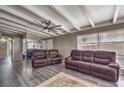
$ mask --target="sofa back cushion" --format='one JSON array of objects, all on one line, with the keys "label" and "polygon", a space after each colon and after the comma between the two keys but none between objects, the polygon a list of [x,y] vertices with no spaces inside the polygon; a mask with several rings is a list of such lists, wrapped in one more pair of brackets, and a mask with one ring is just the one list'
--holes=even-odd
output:
[{"label": "sofa back cushion", "polygon": [[85,50],[86,51],[82,51],[82,60],[85,62],[93,62],[93,51]]},{"label": "sofa back cushion", "polygon": [[45,54],[45,50],[37,50],[33,51],[33,57],[38,57],[39,58],[46,57]]},{"label": "sofa back cushion", "polygon": [[116,53],[115,52],[105,51],[95,51],[94,53],[94,57],[93,62],[96,63],[100,64],[107,65],[110,63],[115,62],[116,58]]},{"label": "sofa back cushion", "polygon": [[49,56],[52,57],[57,57],[58,53],[58,50],[49,50]]},{"label": "sofa back cushion", "polygon": [[82,60],[82,51],[80,50],[72,50],[71,52],[71,56],[73,60]]},{"label": "sofa back cushion", "polygon": [[49,51],[50,53],[50,50],[45,50],[45,53],[46,57],[49,57],[50,55]]},{"label": "sofa back cushion", "polygon": [[27,49],[26,53],[27,51],[27,58],[30,59],[32,57],[33,53],[33,51],[37,50],[35,49]]}]

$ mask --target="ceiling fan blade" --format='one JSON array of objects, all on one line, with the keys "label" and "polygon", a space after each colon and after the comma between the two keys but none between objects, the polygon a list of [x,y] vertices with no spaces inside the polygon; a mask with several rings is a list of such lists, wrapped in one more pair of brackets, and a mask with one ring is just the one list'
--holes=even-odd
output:
[{"label": "ceiling fan blade", "polygon": [[32,20],[39,25],[41,25],[41,23],[35,20]]},{"label": "ceiling fan blade", "polygon": [[42,32],[45,30],[43,29],[39,30]]},{"label": "ceiling fan blade", "polygon": [[32,27],[30,28],[39,29],[43,29],[43,27]]},{"label": "ceiling fan blade", "polygon": [[54,30],[62,30],[64,29],[58,28],[51,28]]},{"label": "ceiling fan blade", "polygon": [[37,28],[31,27],[31,29],[39,30],[43,30],[45,28]]},{"label": "ceiling fan blade", "polygon": [[55,26],[51,26],[50,28],[59,27],[62,25],[53,25]]},{"label": "ceiling fan blade", "polygon": [[53,32],[57,32],[59,31],[53,30],[49,30]]},{"label": "ceiling fan blade", "polygon": [[39,30],[45,30],[43,29],[36,29]]},{"label": "ceiling fan blade", "polygon": [[44,27],[43,24],[42,25],[39,21],[33,20],[36,24],[37,22],[37,25]]}]

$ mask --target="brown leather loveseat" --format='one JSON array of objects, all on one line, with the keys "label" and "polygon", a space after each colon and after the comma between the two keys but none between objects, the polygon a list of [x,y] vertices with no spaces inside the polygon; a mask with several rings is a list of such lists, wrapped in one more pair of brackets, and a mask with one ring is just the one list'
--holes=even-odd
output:
[{"label": "brown leather loveseat", "polygon": [[58,50],[53,49],[51,50],[37,50],[33,51],[32,58],[31,62],[32,60],[32,66],[33,68],[47,66],[45,65],[50,65],[60,63],[62,62],[62,58],[60,54],[59,56]]}]

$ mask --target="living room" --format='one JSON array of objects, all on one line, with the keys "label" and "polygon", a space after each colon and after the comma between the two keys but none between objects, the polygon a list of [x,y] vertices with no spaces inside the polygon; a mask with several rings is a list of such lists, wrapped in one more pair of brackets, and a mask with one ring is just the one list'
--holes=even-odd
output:
[{"label": "living room", "polygon": [[0,87],[124,87],[124,36],[124,6],[122,5],[0,5]]}]

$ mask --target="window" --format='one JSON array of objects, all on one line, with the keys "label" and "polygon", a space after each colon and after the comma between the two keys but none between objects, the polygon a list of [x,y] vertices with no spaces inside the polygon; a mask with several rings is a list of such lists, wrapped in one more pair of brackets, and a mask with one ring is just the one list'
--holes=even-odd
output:
[{"label": "window", "polygon": [[112,31],[99,33],[95,34],[83,35],[77,36],[77,48],[81,50],[104,50],[111,51],[115,51],[117,55],[117,62],[121,65],[119,66],[124,67],[124,29],[120,29],[118,30]]},{"label": "window", "polygon": [[77,48],[80,49],[86,49],[91,50],[92,49],[96,49],[98,44],[98,34],[89,34],[91,35],[86,35],[78,36],[77,39]]},{"label": "window", "polygon": [[42,48],[45,49],[53,49],[53,40],[51,39],[47,39],[49,40],[43,40],[42,43]]}]

